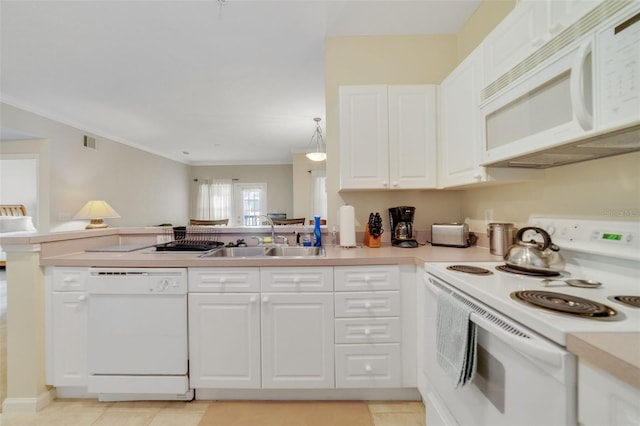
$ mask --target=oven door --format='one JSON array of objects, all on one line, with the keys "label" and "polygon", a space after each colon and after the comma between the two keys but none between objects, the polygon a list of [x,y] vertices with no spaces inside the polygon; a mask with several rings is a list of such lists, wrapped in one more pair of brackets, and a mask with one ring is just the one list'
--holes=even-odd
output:
[{"label": "oven door", "polygon": [[[425,325],[425,367],[427,379],[427,425],[432,426],[441,424],[448,425],[577,425],[576,372],[576,360],[572,354],[456,290],[430,274],[425,274],[424,281]],[[476,312],[471,314],[471,320],[477,325],[477,348],[478,358],[477,371],[472,383],[456,389],[453,382],[439,366],[436,355],[437,295],[439,291],[450,292],[472,304]]]}]

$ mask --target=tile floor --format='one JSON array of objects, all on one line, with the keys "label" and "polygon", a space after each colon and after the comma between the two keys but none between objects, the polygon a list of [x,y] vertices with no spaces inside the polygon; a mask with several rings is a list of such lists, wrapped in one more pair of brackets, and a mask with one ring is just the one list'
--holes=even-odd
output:
[{"label": "tile floor", "polygon": [[[101,403],[96,400],[77,399],[73,400],[56,400],[37,413],[0,413],[0,425],[7,426],[120,426],[128,425],[133,426],[141,425],[156,426],[197,426],[209,404],[216,404],[209,401],[177,402],[115,402]],[[369,409],[374,426],[425,426],[425,416],[424,405],[420,402],[383,402],[373,401],[368,403]]]}]

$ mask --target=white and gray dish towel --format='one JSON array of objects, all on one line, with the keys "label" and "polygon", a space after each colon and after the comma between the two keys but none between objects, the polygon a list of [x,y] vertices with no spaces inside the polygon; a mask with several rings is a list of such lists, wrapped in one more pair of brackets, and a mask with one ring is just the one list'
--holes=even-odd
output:
[{"label": "white and gray dish towel", "polygon": [[477,365],[477,353],[476,349],[477,339],[476,325],[469,318],[474,309],[467,305],[450,293],[439,290],[437,300],[437,360],[439,364],[450,378],[456,388],[461,387],[473,381]]}]

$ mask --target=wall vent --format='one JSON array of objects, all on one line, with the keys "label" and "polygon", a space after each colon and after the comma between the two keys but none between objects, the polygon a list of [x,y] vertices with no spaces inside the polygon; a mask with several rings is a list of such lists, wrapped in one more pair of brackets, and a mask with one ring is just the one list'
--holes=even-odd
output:
[{"label": "wall vent", "polygon": [[84,134],[83,142],[83,146],[88,148],[95,149],[96,149],[96,139],[92,137],[85,135]]}]

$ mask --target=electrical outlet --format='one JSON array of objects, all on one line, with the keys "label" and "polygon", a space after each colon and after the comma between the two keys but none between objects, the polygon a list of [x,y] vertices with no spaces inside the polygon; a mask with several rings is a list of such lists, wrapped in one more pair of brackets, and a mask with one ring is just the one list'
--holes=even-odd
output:
[{"label": "electrical outlet", "polygon": [[484,211],[485,221],[487,224],[493,222],[493,209],[485,209]]}]

